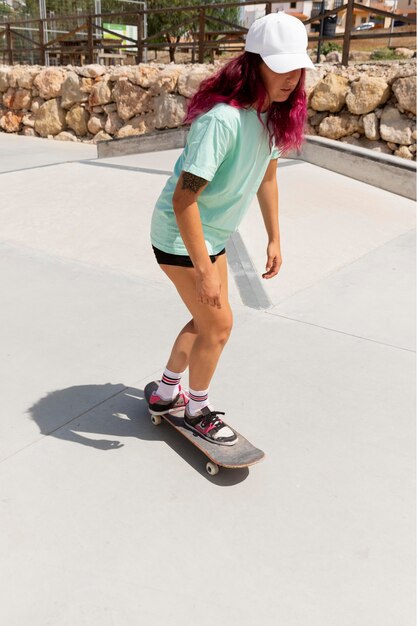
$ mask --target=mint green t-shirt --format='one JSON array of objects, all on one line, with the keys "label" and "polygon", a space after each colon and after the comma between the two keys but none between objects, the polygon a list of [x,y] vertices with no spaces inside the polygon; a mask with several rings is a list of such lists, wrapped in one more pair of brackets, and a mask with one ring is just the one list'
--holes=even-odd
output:
[{"label": "mint green t-shirt", "polygon": [[[194,120],[189,131],[186,144],[174,167],[174,171],[168,180],[155,205],[151,223],[151,241],[154,246],[168,253],[183,255],[189,255],[179,231],[172,205],[172,196],[182,170],[192,173],[210,182],[197,199],[208,255],[217,254],[223,249],[232,233],[237,229],[261,183],[270,160],[278,157],[281,153],[274,145],[271,151],[269,144],[269,134],[259,120],[255,109],[241,109],[225,104],[218,104]],[[267,114],[263,113],[262,117],[265,123]]]}]

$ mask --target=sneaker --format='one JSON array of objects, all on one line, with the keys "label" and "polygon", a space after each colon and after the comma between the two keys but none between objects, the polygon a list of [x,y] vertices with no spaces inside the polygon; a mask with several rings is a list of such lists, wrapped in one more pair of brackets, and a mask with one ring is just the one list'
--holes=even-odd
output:
[{"label": "sneaker", "polygon": [[237,442],[238,438],[235,432],[217,416],[226,414],[224,412],[216,411],[212,411],[208,406],[204,407],[194,416],[190,416],[187,411],[187,405],[184,414],[184,425],[207,440],[220,445],[233,445]]},{"label": "sneaker", "polygon": [[181,385],[179,385],[179,393],[171,400],[165,400],[160,397],[156,392],[157,391],[152,392],[148,405],[149,411],[152,415],[163,415],[163,414],[173,410],[178,410],[184,408],[189,401],[187,392],[182,389]]}]

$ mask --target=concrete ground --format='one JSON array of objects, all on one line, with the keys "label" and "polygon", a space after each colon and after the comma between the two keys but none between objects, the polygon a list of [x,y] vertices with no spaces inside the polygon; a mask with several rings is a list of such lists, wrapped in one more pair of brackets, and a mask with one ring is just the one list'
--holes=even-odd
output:
[{"label": "concrete ground", "polygon": [[222,470],[215,478],[206,474],[204,457],[165,423],[156,429],[150,422],[143,398],[144,385],[161,374],[174,338],[189,317],[176,292],[156,264],[148,241],[152,208],[180,150],[96,160],[96,147],[2,134],[0,138],[0,249],[2,418],[0,424],[0,620],[8,626],[195,626],[390,626],[414,625],[414,584],[415,202],[299,160],[279,159],[278,175],[283,265],[277,278],[263,282],[266,239],[256,201],[228,249],[234,329],[212,382],[211,398],[232,425],[267,452],[266,460],[246,471]]}]

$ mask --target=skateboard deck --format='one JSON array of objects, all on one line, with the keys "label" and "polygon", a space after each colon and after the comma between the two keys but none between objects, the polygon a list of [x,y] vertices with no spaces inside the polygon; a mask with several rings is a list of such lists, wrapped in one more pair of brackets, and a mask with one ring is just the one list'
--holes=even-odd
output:
[{"label": "skateboard deck", "polygon": [[[249,441],[234,429],[238,437],[238,441],[232,446],[221,445],[210,442],[185,426],[183,421],[184,409],[177,409],[159,416],[151,415],[152,422],[156,425],[160,424],[162,420],[157,418],[162,418],[172,426],[195,446],[205,454],[209,461],[206,465],[206,469],[209,474],[213,475],[218,473],[220,467],[237,469],[238,468],[245,468],[259,462],[265,457],[265,453],[261,450],[252,445]],[[159,381],[152,381],[145,386],[144,393],[146,400],[148,403],[153,391],[158,387]]]}]

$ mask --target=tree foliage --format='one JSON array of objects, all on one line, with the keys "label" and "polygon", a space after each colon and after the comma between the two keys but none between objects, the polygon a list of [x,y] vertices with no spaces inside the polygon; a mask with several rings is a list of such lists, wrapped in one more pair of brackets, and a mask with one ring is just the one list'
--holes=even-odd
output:
[{"label": "tree foliage", "polygon": [[[191,41],[198,38],[199,26],[199,11],[165,11],[158,13],[151,13],[147,14],[148,35],[151,43],[169,43],[170,47],[170,58],[174,61],[175,47],[170,44],[179,42],[182,37]],[[147,0],[147,9],[155,9],[160,8],[173,9],[177,7],[207,5],[206,14],[206,32],[220,32],[233,30],[233,26],[227,25],[224,21],[234,24],[239,24],[240,7],[219,8],[209,8],[211,4],[216,4],[215,0]],[[95,13],[95,0],[46,0],[46,11],[48,16],[52,13],[58,26],[60,16]],[[143,8],[143,5],[129,3],[118,0],[101,0],[101,13],[116,13],[130,12]],[[39,0],[26,0],[26,6],[14,11],[14,18],[19,14],[39,19]],[[125,18],[116,16],[111,20],[117,23],[137,24],[136,17]],[[69,22],[62,22],[62,28],[70,28]]]},{"label": "tree foliage", "polygon": [[[50,11],[53,11],[56,16],[63,15],[75,15],[78,13],[94,13],[95,5],[94,0],[46,0],[46,10],[48,15]],[[102,12],[120,12],[133,10],[134,5],[116,0],[102,0]],[[26,9],[22,9],[34,17],[39,17],[39,0],[26,0]]]},{"label": "tree foliage", "polygon": [[8,6],[10,5],[0,3],[0,16],[9,16],[13,14],[12,9]]},{"label": "tree foliage", "polygon": [[[184,34],[190,31],[190,28],[198,29],[199,16],[197,10],[193,11],[182,11],[172,12],[150,13],[148,17],[149,33],[156,33],[163,29],[167,29],[168,32],[178,31],[178,34]],[[218,9],[214,8],[209,9],[209,5],[216,4],[213,0],[158,0],[154,1],[150,0],[148,3],[148,8],[161,8],[172,9],[176,7],[195,6],[207,5],[206,18],[212,17],[229,21],[235,23],[239,22],[239,7],[222,8]],[[211,30],[224,30],[229,28],[226,25],[207,19],[206,29]],[[182,26],[183,22],[192,19],[192,26],[188,25]]]},{"label": "tree foliage", "polygon": [[[86,13],[94,13],[95,5],[94,0],[46,0],[46,6],[47,14],[52,10],[56,16],[63,15],[75,15],[79,12]],[[148,0],[147,5],[149,9],[158,8],[173,8],[177,7],[216,4],[215,0]],[[113,12],[117,13],[126,12],[131,12],[138,8],[143,8],[143,5],[135,4],[121,0],[101,0],[102,13]],[[25,5],[15,10],[15,13],[28,13],[33,18],[39,17],[39,0],[25,0]],[[213,9],[210,14],[232,21],[237,21],[239,14],[239,7],[233,8]],[[175,17],[172,21],[172,15],[164,13],[148,17],[148,22],[154,22],[159,25],[170,22],[174,25],[180,21]],[[0,9],[3,4],[0,0]]]},{"label": "tree foliage", "polygon": [[[153,13],[148,14],[148,35],[152,37],[151,42],[158,42],[166,41],[170,44],[179,42],[181,38],[186,37],[191,40],[196,38],[199,31],[199,12],[195,10],[193,11],[184,11]],[[228,25],[220,23],[216,20],[223,20],[236,24],[239,22],[239,7],[219,8],[206,9],[206,31],[222,31],[232,29]],[[172,9],[176,7],[210,5],[216,3],[212,0],[169,0],[158,0],[154,1],[150,0],[148,3],[148,8],[166,8]],[[170,60],[174,62],[175,47],[170,45]],[[210,21],[210,17],[217,18]]]}]

